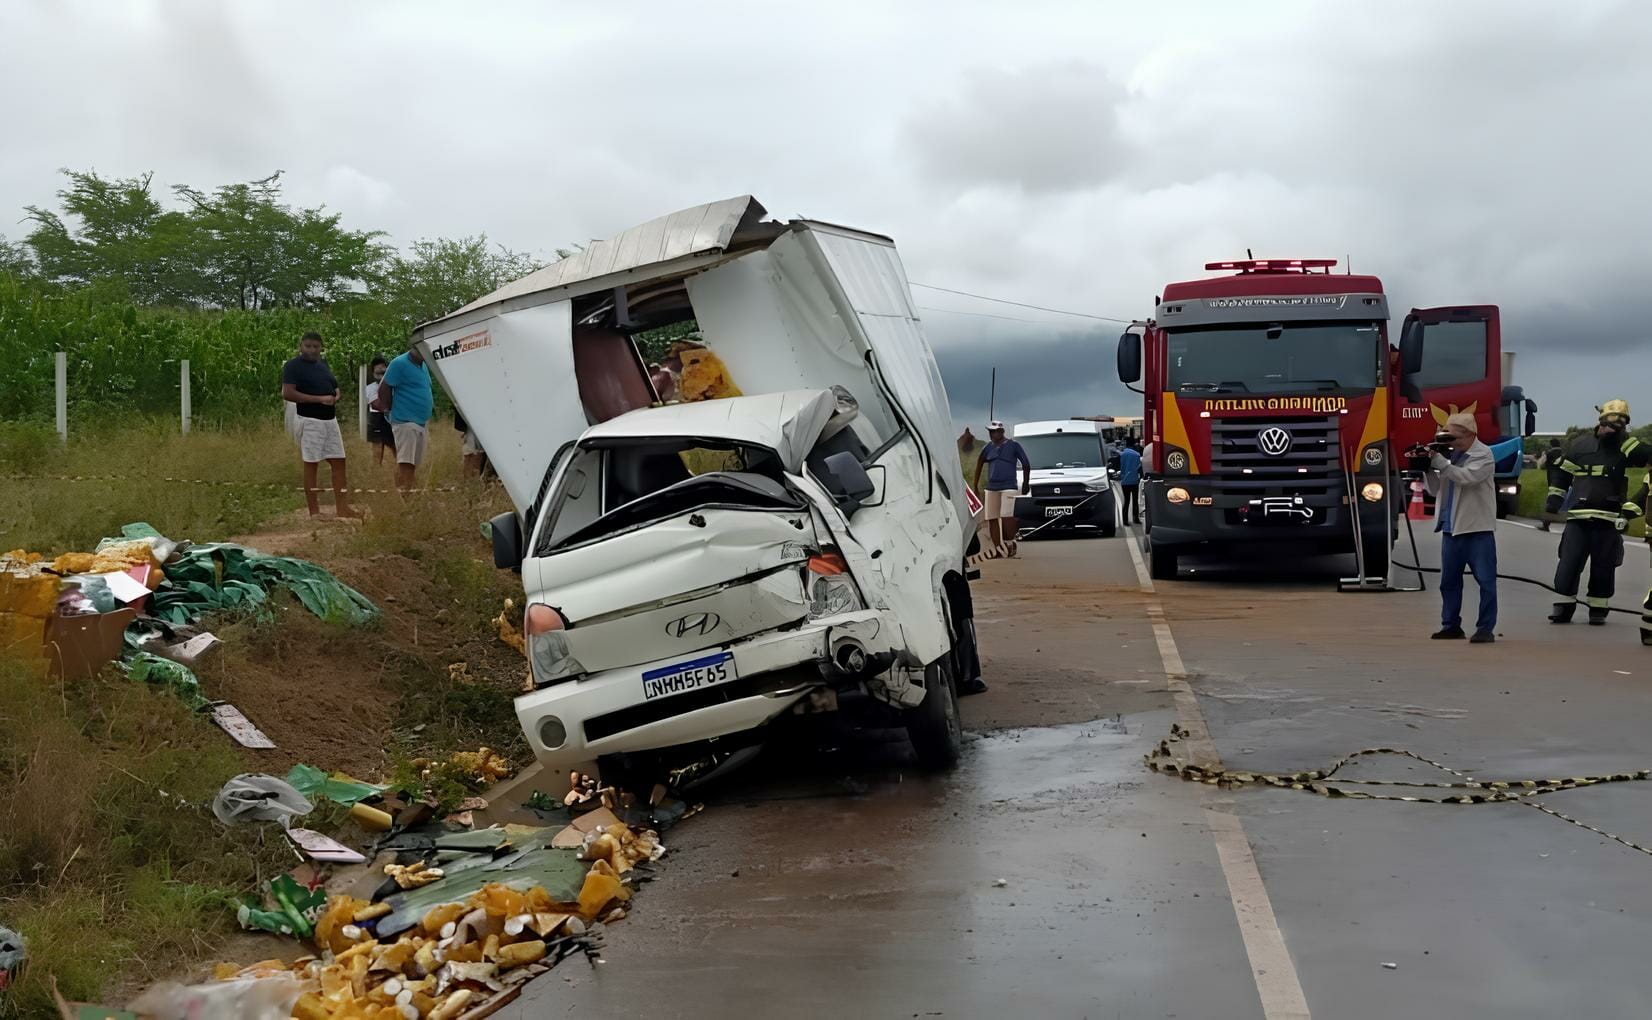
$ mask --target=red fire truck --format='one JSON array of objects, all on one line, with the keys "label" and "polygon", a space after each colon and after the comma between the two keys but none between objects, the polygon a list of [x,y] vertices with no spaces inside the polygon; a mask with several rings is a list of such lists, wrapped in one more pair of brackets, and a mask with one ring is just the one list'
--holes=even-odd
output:
[{"label": "red fire truck", "polygon": [[1517,420],[1528,405],[1517,388],[1503,389],[1498,310],[1492,305],[1411,311],[1396,345],[1389,345],[1387,298],[1376,276],[1332,274],[1333,259],[1246,259],[1205,265],[1228,275],[1169,284],[1142,332],[1126,332],[1117,346],[1119,379],[1144,393],[1144,477],[1141,495],[1152,577],[1173,578],[1183,553],[1213,553],[1240,543],[1269,543],[1305,552],[1353,552],[1359,548],[1366,578],[1386,576],[1393,517],[1409,495],[1398,482],[1405,448],[1431,438],[1449,414],[1466,409],[1477,416],[1481,439],[1494,444],[1500,435],[1530,433]]}]

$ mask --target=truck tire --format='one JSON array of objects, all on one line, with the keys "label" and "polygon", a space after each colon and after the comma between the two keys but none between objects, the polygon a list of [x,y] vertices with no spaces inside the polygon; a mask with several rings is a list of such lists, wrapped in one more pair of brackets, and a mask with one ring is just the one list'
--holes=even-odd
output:
[{"label": "truck tire", "polygon": [[960,759],[962,744],[962,728],[951,652],[925,670],[925,697],[919,705],[904,712],[905,725],[919,764],[925,769],[940,770],[951,768]]},{"label": "truck tire", "polygon": [[1178,555],[1174,548],[1167,547],[1149,542],[1149,571],[1151,579],[1160,580],[1174,580],[1178,573]]},{"label": "truck tire", "polygon": [[1496,499],[1495,508],[1495,512],[1496,518],[1500,520],[1505,519],[1514,511],[1517,499],[1516,497],[1509,497],[1499,494]]}]

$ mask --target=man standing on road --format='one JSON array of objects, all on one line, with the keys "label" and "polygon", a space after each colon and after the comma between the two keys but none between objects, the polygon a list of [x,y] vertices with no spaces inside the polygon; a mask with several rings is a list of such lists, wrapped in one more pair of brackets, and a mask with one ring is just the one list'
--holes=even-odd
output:
[{"label": "man standing on road", "polygon": [[329,464],[337,517],[357,517],[348,504],[344,446],[336,417],[339,388],[335,377],[322,357],[323,341],[319,333],[312,331],[301,336],[298,355],[285,363],[282,372],[282,398],[296,409],[306,502],[310,516],[318,516],[318,464],[324,460]]},{"label": "man standing on road", "polygon": [[1550,439],[1549,445],[1540,456],[1537,466],[1545,471],[1548,487],[1544,509],[1544,517],[1539,523],[1540,530],[1549,531],[1551,527],[1551,518],[1557,518],[1561,512],[1567,492],[1568,479],[1561,466],[1564,456],[1561,440],[1557,437]]},{"label": "man standing on road", "polygon": [[1586,562],[1590,567],[1586,601],[1591,625],[1605,625],[1609,616],[1609,603],[1615,589],[1615,571],[1623,556],[1622,533],[1631,519],[1642,514],[1642,508],[1628,498],[1628,467],[1648,465],[1649,448],[1627,434],[1630,419],[1627,401],[1614,399],[1599,406],[1599,423],[1593,432],[1577,436],[1566,447],[1558,472],[1574,493],[1559,547],[1559,559],[1553,588],[1568,599],[1554,604],[1549,620],[1560,624],[1572,622],[1579,584]]},{"label": "man standing on road", "polygon": [[1465,635],[1461,623],[1464,567],[1472,572],[1480,593],[1477,621],[1471,643],[1493,643],[1497,613],[1495,525],[1495,459],[1489,448],[1477,439],[1477,424],[1472,413],[1460,413],[1449,416],[1445,430],[1452,436],[1448,454],[1436,449],[1424,480],[1428,491],[1437,497],[1437,532],[1441,533],[1441,568],[1442,628],[1430,636],[1435,639],[1462,639]]},{"label": "man standing on road", "polygon": [[[1005,427],[1001,421],[992,421],[988,425],[989,442],[983,450],[975,472],[974,485],[979,490],[983,468],[987,470],[987,485],[984,511],[991,528],[990,536],[995,547],[1003,547],[1008,558],[1017,557],[1015,541],[1019,525],[1014,515],[1014,505],[1017,494],[1030,494],[1030,460],[1020,444],[1006,438]],[[1021,466],[1021,481],[1018,488],[1016,482],[1016,466]]]},{"label": "man standing on road", "polygon": [[428,424],[433,412],[433,392],[428,368],[420,351],[414,347],[393,359],[380,385],[378,400],[391,425],[397,459],[396,486],[404,495],[413,488],[416,467],[423,462],[428,444]]},{"label": "man standing on road", "polygon": [[1121,522],[1125,524],[1139,523],[1140,517],[1138,501],[1141,472],[1141,456],[1135,445],[1137,440],[1128,436],[1119,452],[1119,483],[1122,495]]}]

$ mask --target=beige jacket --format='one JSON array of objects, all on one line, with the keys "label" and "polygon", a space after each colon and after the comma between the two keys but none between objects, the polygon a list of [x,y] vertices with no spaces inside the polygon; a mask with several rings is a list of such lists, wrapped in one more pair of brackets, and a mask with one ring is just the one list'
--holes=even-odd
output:
[{"label": "beige jacket", "polygon": [[1427,490],[1436,497],[1436,513],[1441,503],[1443,491],[1448,485],[1455,490],[1452,496],[1451,535],[1460,535],[1494,531],[1496,519],[1495,500],[1495,458],[1488,446],[1477,439],[1465,453],[1465,460],[1461,465],[1453,464],[1445,457],[1436,453],[1424,481]]}]

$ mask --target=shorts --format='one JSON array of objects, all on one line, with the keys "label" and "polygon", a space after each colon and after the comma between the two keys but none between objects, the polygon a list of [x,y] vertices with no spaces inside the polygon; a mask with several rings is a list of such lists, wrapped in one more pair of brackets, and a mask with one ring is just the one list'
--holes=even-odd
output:
[{"label": "shorts", "polygon": [[337,419],[317,419],[301,417],[299,442],[303,463],[318,463],[325,460],[342,460],[346,455]]},{"label": "shorts", "polygon": [[1010,518],[1015,516],[1015,503],[1020,494],[1018,490],[989,490],[985,494],[985,502],[984,519],[991,520]]},{"label": "shorts", "polygon": [[428,440],[428,428],[423,424],[412,422],[393,422],[391,426],[393,434],[397,463],[416,466],[424,461]]},{"label": "shorts", "polygon": [[468,431],[464,433],[462,445],[462,453],[467,456],[481,454],[484,452],[474,432]]},{"label": "shorts", "polygon": [[394,439],[390,424],[383,412],[370,411],[367,434],[369,442],[383,446],[394,448]]}]

